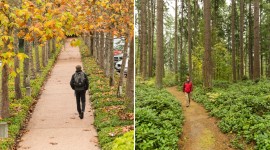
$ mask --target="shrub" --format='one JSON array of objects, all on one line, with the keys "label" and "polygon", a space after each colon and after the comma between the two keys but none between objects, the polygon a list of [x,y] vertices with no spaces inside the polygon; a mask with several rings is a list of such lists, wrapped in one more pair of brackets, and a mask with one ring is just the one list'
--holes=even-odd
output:
[{"label": "shrub", "polygon": [[270,117],[270,99],[268,94],[270,93],[270,85],[269,81],[265,80],[263,81],[259,81],[255,83],[251,81],[242,82],[235,84],[229,84],[225,90],[222,85],[221,88],[219,85],[210,92],[206,92],[200,87],[196,88],[193,94],[194,100],[203,104],[210,114],[220,119],[218,126],[223,132],[228,133],[234,133],[244,138],[247,143],[255,142],[256,144],[255,149],[270,149],[270,125],[269,121]]},{"label": "shrub", "polygon": [[136,149],[177,149],[177,143],[182,130],[183,117],[180,102],[175,99],[172,95],[165,90],[159,90],[153,87],[143,84],[137,84],[136,87],[136,145]]}]

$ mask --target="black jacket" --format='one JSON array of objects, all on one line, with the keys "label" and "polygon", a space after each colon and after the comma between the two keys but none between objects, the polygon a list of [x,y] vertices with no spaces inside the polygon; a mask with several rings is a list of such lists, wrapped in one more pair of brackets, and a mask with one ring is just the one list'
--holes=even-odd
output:
[{"label": "black jacket", "polygon": [[76,91],[88,90],[89,86],[89,81],[87,76],[84,72],[80,71],[76,71],[76,74],[78,72],[82,72],[85,76],[85,80],[86,84],[85,82],[85,87],[82,88],[84,89],[75,86],[75,81],[74,77],[75,73],[73,74],[71,79],[70,84],[71,88]]}]

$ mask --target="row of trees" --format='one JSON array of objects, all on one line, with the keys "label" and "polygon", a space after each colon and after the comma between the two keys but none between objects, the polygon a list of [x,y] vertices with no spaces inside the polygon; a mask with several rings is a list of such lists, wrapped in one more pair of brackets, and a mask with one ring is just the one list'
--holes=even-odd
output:
[{"label": "row of trees", "polygon": [[[135,22],[138,26],[138,35],[136,39],[137,47],[137,53],[136,74],[140,73],[143,80],[154,76],[153,71],[155,70],[157,88],[162,86],[162,78],[167,70],[175,73],[175,79],[176,83],[182,80],[188,73],[194,81],[203,82],[206,88],[212,88],[212,79],[219,80],[224,80],[235,81],[247,78],[255,80],[264,77],[270,77],[270,45],[268,32],[270,23],[270,10],[269,3],[265,0],[260,1],[256,0],[252,1],[236,1],[232,0],[229,4],[226,0],[216,1],[180,0],[171,5],[171,1],[161,0],[153,0],[149,1],[144,0],[136,2],[137,17]],[[173,9],[169,7],[174,7],[175,13],[174,19],[169,10]],[[156,61],[153,56],[156,53]]]},{"label": "row of trees", "polygon": [[[122,96],[122,91],[124,76],[124,70],[128,55],[127,53],[129,52],[128,72],[127,76],[126,89],[126,95],[132,102],[134,97],[134,55],[134,48],[133,39],[134,33],[133,12],[134,4],[132,0],[128,0],[126,1],[117,1],[113,3],[108,1],[102,1],[102,5],[96,5],[95,7],[87,8],[85,9],[91,9],[95,12],[101,15],[98,19],[99,21],[103,20],[101,24],[95,26],[94,30],[89,30],[88,32],[84,32],[84,40],[86,44],[90,49],[90,53],[96,60],[96,61],[104,71],[104,75],[110,79],[109,86],[115,86],[114,71],[114,50],[113,43],[115,38],[121,38],[125,40],[125,43],[123,51],[123,59],[120,73],[120,77],[118,83],[118,96]],[[129,46],[129,51],[127,50]]]},{"label": "row of trees", "polygon": [[[2,79],[1,96],[0,100],[1,104],[0,110],[1,118],[5,118],[9,116],[9,77],[15,77],[15,89],[16,99],[19,99],[23,97],[21,90],[21,88],[25,88],[30,91],[30,79],[35,77],[42,67],[46,66],[49,58],[50,58],[56,49],[57,46],[61,47],[61,41],[66,38],[66,35],[75,35],[80,36],[85,34],[88,35],[100,35],[105,34],[112,43],[112,38],[115,36],[123,36],[128,35],[132,37],[130,33],[133,29],[133,23],[131,18],[133,13],[130,7],[134,7],[132,1],[127,1],[123,2],[119,1],[105,1],[101,0],[87,1],[75,0],[71,1],[65,0],[45,0],[23,0],[19,1],[11,0],[1,0],[0,3],[0,48],[2,67]],[[22,72],[19,68],[20,61],[23,61],[23,86],[21,86],[20,75]],[[104,53],[104,48],[100,46],[94,50],[94,44],[91,45],[91,50],[96,52],[98,55],[102,50]],[[24,43],[24,47],[23,50],[19,50],[19,39],[23,39]],[[114,57],[109,53],[113,53],[112,47],[107,53],[112,61]],[[42,58],[40,62],[39,56],[40,56],[38,47],[42,47],[41,54]],[[101,56],[96,58],[100,58],[98,62],[101,62]],[[74,45],[79,44],[75,40]],[[111,80],[113,85],[113,78],[111,75]],[[32,57],[36,55],[36,59]]]}]

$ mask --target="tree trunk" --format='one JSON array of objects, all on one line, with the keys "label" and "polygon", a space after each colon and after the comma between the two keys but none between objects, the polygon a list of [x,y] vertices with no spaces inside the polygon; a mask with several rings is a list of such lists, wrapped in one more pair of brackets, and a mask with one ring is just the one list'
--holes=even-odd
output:
[{"label": "tree trunk", "polygon": [[110,43],[109,48],[110,54],[109,52],[110,58],[110,79],[109,84],[110,86],[114,86],[114,64],[113,66],[114,62],[114,57],[113,48],[114,36],[111,32],[110,37]]},{"label": "tree trunk", "polygon": [[38,45],[38,41],[35,37],[34,44],[35,51],[36,57],[36,71],[37,73],[40,72],[40,65],[39,54]]},{"label": "tree trunk", "polygon": [[46,45],[44,42],[44,45],[42,47],[42,66],[45,67],[46,67]]},{"label": "tree trunk", "polygon": [[97,60],[97,64],[100,65],[100,55],[99,42],[99,32],[96,32],[96,45],[95,43],[97,55],[96,60]]},{"label": "tree trunk", "polygon": [[[268,63],[267,67],[268,69],[267,73],[267,77],[270,78],[270,51],[268,53]],[[270,49],[270,45],[269,48]]]},{"label": "tree trunk", "polygon": [[96,45],[97,41],[96,43],[97,39],[97,35],[95,30],[94,32],[93,37],[93,52],[95,60],[97,61],[97,52]]},{"label": "tree trunk", "polygon": [[24,70],[24,82],[23,80],[24,87],[27,87],[28,84],[26,79],[27,79],[30,73],[29,74],[30,68],[29,70],[30,59],[29,50],[30,52],[29,48],[30,50],[30,45],[28,41],[25,40],[24,43],[24,53],[29,56],[29,58],[25,58],[24,61],[24,66],[23,64],[24,68],[23,66]]},{"label": "tree trunk", "polygon": [[36,71],[37,73],[40,72],[40,60],[39,55],[40,57],[39,52],[38,40],[35,38],[34,43],[35,54],[36,64]]},{"label": "tree trunk", "polygon": [[260,39],[260,35],[259,31],[260,33],[259,20],[259,0],[254,0],[254,70],[253,74],[254,72],[253,80],[259,79],[260,77],[260,55],[259,57],[260,53],[260,43],[259,45]]},{"label": "tree trunk", "polygon": [[126,95],[129,100],[130,101],[128,106],[130,107],[128,108],[133,108],[134,104],[134,99],[133,101],[134,97],[134,37],[132,37],[132,39],[130,43],[130,50],[129,54],[128,71],[127,75],[126,90]]},{"label": "tree trunk", "polygon": [[231,37],[232,43],[231,41],[232,45],[232,64],[233,78],[233,82],[236,82],[236,57],[235,42],[235,2],[236,1],[232,0],[232,11],[231,16],[232,14],[231,21]]},{"label": "tree trunk", "polygon": [[253,28],[252,17],[251,0],[250,0],[249,9],[249,18],[248,16],[249,20],[248,18],[249,22],[249,38],[248,42],[249,54],[249,75],[250,79],[253,79]]},{"label": "tree trunk", "polygon": [[152,77],[153,75],[153,57],[154,41],[154,29],[155,25],[154,27],[155,23],[155,3],[154,1],[156,0],[151,0],[151,18],[150,33],[150,46],[151,44],[149,52],[149,58],[148,63],[149,61],[148,68],[149,77]]},{"label": "tree trunk", "polygon": [[33,80],[36,76],[34,64],[33,53],[33,44],[34,43],[30,42],[29,52],[30,64],[31,74],[31,78],[33,78]]},{"label": "tree trunk", "polygon": [[148,1],[144,0],[141,0],[141,21],[142,19],[141,24],[141,31],[142,37],[141,41],[142,45],[141,56],[142,54],[142,80],[145,80],[147,78],[146,75],[146,66],[147,58],[146,45],[147,47],[146,42],[146,22],[147,24],[146,17],[146,2]]},{"label": "tree trunk", "polygon": [[152,53],[151,49],[152,51],[151,45],[152,47],[151,40],[152,42],[151,35],[151,30],[152,22],[151,24],[152,18],[151,20],[152,15],[151,10],[151,0],[148,0],[147,3],[147,19],[148,17],[147,22],[147,37],[148,35],[147,40],[147,50],[146,50],[147,52],[146,53],[148,54],[146,58],[147,62],[146,60],[146,76],[148,79],[149,75],[149,66],[151,57],[150,53]]},{"label": "tree trunk", "polygon": [[52,53],[55,53],[56,51],[56,39],[54,37],[52,40]]},{"label": "tree trunk", "polygon": [[[110,75],[110,64],[111,66],[110,61],[110,55],[111,57],[110,52],[110,38],[109,33],[106,33],[106,49],[105,47],[106,53],[106,60],[105,67],[106,65],[105,69],[105,73],[106,77],[109,77]],[[114,63],[113,64],[114,66]]]},{"label": "tree trunk", "polygon": [[194,3],[194,34],[193,39],[194,43],[193,41],[194,44],[192,45],[197,46],[198,40],[198,32],[197,34],[198,30],[198,8],[199,8],[198,4],[198,0],[195,0]]},{"label": "tree trunk", "polygon": [[188,5],[188,47],[189,59],[188,57],[189,65],[189,75],[192,80],[192,59],[191,55],[192,56],[191,44],[192,40],[191,42],[192,38],[191,23],[191,11],[190,0],[187,1]]},{"label": "tree trunk", "polygon": [[209,89],[207,88],[212,88],[212,75],[211,58],[211,24],[210,26],[211,18],[211,4],[210,0],[204,0],[204,24],[205,30],[204,36],[205,34],[204,41],[204,46],[205,50],[204,54],[203,69],[203,84],[204,88]]},{"label": "tree trunk", "polygon": [[260,59],[260,65],[261,71],[261,75],[262,77],[264,73],[263,66],[264,66],[263,63],[263,54],[259,55],[261,56]]},{"label": "tree trunk", "polygon": [[244,42],[243,36],[244,28],[244,0],[240,0],[240,79],[242,79],[244,75],[244,50],[243,46]]},{"label": "tree trunk", "polygon": [[117,97],[121,97],[122,95],[122,90],[124,75],[124,70],[126,65],[127,57],[127,50],[130,39],[129,38],[129,34],[127,37],[126,35],[124,48],[123,52],[123,56],[121,68],[120,73],[119,83],[118,86]]},{"label": "tree trunk", "polygon": [[162,82],[164,62],[163,59],[164,59],[163,46],[163,0],[157,0],[157,46],[156,63],[156,87],[158,88],[162,88]]},{"label": "tree trunk", "polygon": [[46,56],[45,54],[46,58],[46,67],[48,65],[49,57],[49,48],[50,46],[48,41],[46,41],[46,47],[44,48],[46,48],[45,52],[46,50]]},{"label": "tree trunk", "polygon": [[100,32],[100,65],[101,69],[104,69],[104,33],[102,32]]},{"label": "tree trunk", "polygon": [[[1,102],[0,111],[0,116],[2,119],[7,118],[8,118],[10,114],[9,113],[9,91],[8,87],[9,71],[8,64],[2,64],[2,76],[1,93],[0,97],[1,95],[0,104]],[[8,46],[10,42],[10,40],[6,41],[3,48],[3,53],[8,52]],[[8,29],[8,35],[12,36],[11,32],[12,33],[11,29]]]},{"label": "tree trunk", "polygon": [[175,0],[175,39],[174,43],[175,41],[174,45],[175,43],[174,50],[174,64],[175,80],[176,84],[178,81],[178,66],[177,68],[178,62],[178,48],[177,50],[178,37],[177,30],[178,32],[177,24],[178,20],[177,19],[178,14],[176,13],[178,13],[177,8],[178,8],[177,3],[178,0]]},{"label": "tree trunk", "polygon": [[183,78],[183,70],[184,72],[183,63],[184,59],[183,54],[183,36],[184,38],[183,28],[184,18],[183,20],[184,6],[184,0],[181,0],[181,16],[180,31],[181,36],[180,39],[180,82]]},{"label": "tree trunk", "polygon": [[90,48],[89,46],[90,50],[90,55],[93,56],[94,55],[93,50],[94,52],[94,39],[93,35],[94,37],[93,32],[90,32],[90,41],[91,39],[90,44]]},{"label": "tree trunk", "polygon": [[51,57],[51,40],[48,40],[48,46],[47,48],[48,52],[47,50],[48,54],[46,55],[48,55],[48,59],[52,58]]},{"label": "tree trunk", "polygon": [[[20,65],[18,57],[15,57],[14,60],[14,69],[16,73],[16,77],[14,78],[15,86],[15,99],[17,99],[17,100],[22,98],[21,85],[20,76],[20,72],[19,72],[16,70],[20,68]],[[17,36],[18,31],[19,30],[15,29],[14,36],[14,48],[15,54],[18,54],[19,52],[19,40]]]},{"label": "tree trunk", "polygon": [[7,64],[4,64],[2,70],[2,93],[1,98],[2,96],[1,107],[1,116],[0,116],[2,119],[5,118],[9,117],[9,98],[8,83],[9,73]]}]

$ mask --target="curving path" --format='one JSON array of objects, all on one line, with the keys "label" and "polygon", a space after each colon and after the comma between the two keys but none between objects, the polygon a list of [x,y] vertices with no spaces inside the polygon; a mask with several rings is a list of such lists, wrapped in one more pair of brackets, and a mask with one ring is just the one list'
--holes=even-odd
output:
[{"label": "curving path", "polygon": [[183,132],[180,140],[179,141],[179,149],[186,150],[233,150],[230,146],[230,139],[226,135],[221,132],[217,126],[217,120],[214,118],[209,116],[204,108],[196,102],[192,101],[191,102],[189,107],[185,107],[186,105],[185,97],[184,93],[177,90],[177,87],[171,87],[166,89],[179,100],[181,101],[182,106],[185,119],[183,128]]},{"label": "curving path", "polygon": [[86,99],[86,109],[83,121],[79,117],[76,108],[76,102],[73,90],[70,87],[69,83],[71,76],[75,71],[75,65],[82,64],[78,47],[71,47],[69,38],[65,44],[65,49],[61,52],[48,80],[40,97],[27,127],[26,132],[23,136],[20,143],[18,145],[18,150],[26,150],[24,149],[34,150],[99,150],[98,144],[97,133],[93,125],[94,118],[93,116],[93,112],[89,103],[89,98],[88,93]]}]

